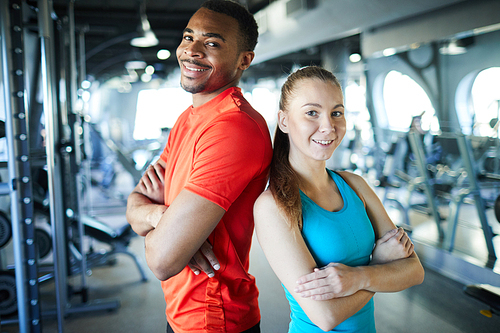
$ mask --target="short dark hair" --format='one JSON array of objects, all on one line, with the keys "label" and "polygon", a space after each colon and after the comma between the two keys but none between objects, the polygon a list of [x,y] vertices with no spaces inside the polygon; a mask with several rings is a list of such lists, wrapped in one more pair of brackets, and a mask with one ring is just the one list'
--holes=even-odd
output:
[{"label": "short dark hair", "polygon": [[240,34],[243,39],[243,43],[240,43],[240,48],[244,51],[253,51],[257,43],[258,35],[258,27],[254,17],[245,7],[233,1],[225,0],[208,0],[201,5],[202,8],[206,8],[212,11],[227,15],[237,20],[238,22]]}]

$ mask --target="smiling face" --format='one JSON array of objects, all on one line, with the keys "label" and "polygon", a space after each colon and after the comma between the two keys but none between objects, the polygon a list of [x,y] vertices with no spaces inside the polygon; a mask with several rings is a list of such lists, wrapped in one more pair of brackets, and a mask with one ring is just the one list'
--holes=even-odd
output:
[{"label": "smiling face", "polygon": [[227,15],[209,10],[205,8],[201,8],[193,15],[184,31],[182,41],[177,50],[177,56],[181,71],[181,86],[187,91],[193,93],[193,105],[200,105],[214,97],[227,88],[237,85],[243,70],[249,67],[254,55],[253,51],[241,51],[239,47],[239,28],[237,20]]},{"label": "smiling face", "polygon": [[335,150],[340,144],[346,132],[346,121],[344,115],[343,96],[340,88],[332,82],[327,82],[313,78],[308,78],[296,83],[290,99],[287,104],[287,110],[280,110],[278,114],[278,125],[283,132],[288,134],[290,145],[289,159],[292,165],[318,161],[323,163],[330,158]]}]

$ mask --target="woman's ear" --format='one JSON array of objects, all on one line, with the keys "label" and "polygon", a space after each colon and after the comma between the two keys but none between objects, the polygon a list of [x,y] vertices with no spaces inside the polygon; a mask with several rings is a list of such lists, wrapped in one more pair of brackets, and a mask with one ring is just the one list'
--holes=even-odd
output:
[{"label": "woman's ear", "polygon": [[281,131],[285,133],[288,133],[288,117],[287,113],[282,110],[279,110],[278,113],[278,125]]}]

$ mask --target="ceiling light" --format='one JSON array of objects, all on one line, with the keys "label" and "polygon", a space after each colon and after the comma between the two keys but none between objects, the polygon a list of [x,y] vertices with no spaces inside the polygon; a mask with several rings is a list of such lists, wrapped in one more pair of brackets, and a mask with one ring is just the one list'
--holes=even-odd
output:
[{"label": "ceiling light", "polygon": [[127,70],[144,69],[147,65],[147,63],[143,61],[128,61],[125,65],[125,67]]},{"label": "ceiling light", "polygon": [[353,53],[349,56],[349,60],[353,63],[356,63],[362,60],[360,59],[362,58],[360,54],[358,53]]},{"label": "ceiling light", "polygon": [[152,76],[151,75],[147,73],[143,73],[141,76],[141,81],[145,83],[150,82],[152,78]]},{"label": "ceiling light", "polygon": [[170,50],[162,49],[157,52],[157,58],[161,60],[165,60],[169,58],[171,54]]},{"label": "ceiling light", "polygon": [[385,49],[384,49],[382,53],[383,53],[383,55],[387,57],[390,56],[395,55],[397,52],[398,51],[394,48],[387,48]]},{"label": "ceiling light", "polygon": [[159,41],[156,37],[154,33],[150,30],[151,31],[146,31],[144,32],[144,36],[133,38],[130,43],[132,46],[137,47],[152,47],[158,45]]},{"label": "ceiling light", "polygon": [[126,82],[122,82],[122,83],[117,89],[118,92],[121,93],[127,93],[131,92],[132,88],[132,85],[130,83]]},{"label": "ceiling light", "polygon": [[137,29],[139,36],[135,38],[133,38],[130,42],[131,45],[137,47],[152,47],[158,45],[159,41],[156,36],[152,30],[149,22],[146,15],[146,5],[144,0],[140,4],[140,24]]},{"label": "ceiling light", "polygon": [[123,75],[121,76],[122,80],[123,81],[131,83],[136,82],[138,81],[139,77],[136,71],[132,69],[127,69],[128,73],[127,75]]},{"label": "ceiling light", "polygon": [[155,71],[155,70],[154,66],[150,65],[148,65],[145,69],[145,73],[149,74],[147,75],[152,75]]},{"label": "ceiling light", "polygon": [[83,80],[81,83],[81,87],[84,89],[89,89],[91,86],[91,82],[87,80]]},{"label": "ceiling light", "polygon": [[440,54],[445,55],[458,55],[466,53],[467,51],[466,47],[461,44],[460,41],[455,40],[451,40],[450,42],[439,49]]}]

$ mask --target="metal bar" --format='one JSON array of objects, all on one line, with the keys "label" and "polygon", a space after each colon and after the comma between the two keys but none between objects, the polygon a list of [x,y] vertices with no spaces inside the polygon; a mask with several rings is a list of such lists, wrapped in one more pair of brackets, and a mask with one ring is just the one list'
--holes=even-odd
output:
[{"label": "metal bar", "polygon": [[[90,215],[94,215],[93,208],[91,174],[91,165],[88,156],[91,156],[91,141],[90,134],[92,130],[86,120],[85,108],[82,108],[82,124],[81,124],[83,131],[83,153],[87,158],[83,162],[83,172],[82,176],[85,180],[86,196],[86,206],[85,212]],[[79,30],[78,41],[78,64],[79,71],[78,78],[79,86],[86,77],[85,35],[85,29]],[[85,211],[80,208],[81,215]]]},{"label": "metal bar", "polygon": [[6,195],[10,194],[11,190],[11,187],[9,183],[0,183],[0,195]]},{"label": "metal bar", "polygon": [[78,40],[79,50],[79,76],[78,74],[79,81],[79,85],[86,77],[86,67],[85,46],[85,29],[84,29],[79,32]]},{"label": "metal bar", "polygon": [[459,213],[461,205],[465,197],[471,193],[468,189],[462,189],[459,194],[458,194],[450,201],[449,206],[447,229],[447,231],[444,243],[444,248],[451,252],[454,248],[456,233],[458,222]]},{"label": "metal bar", "polygon": [[88,289],[86,276],[87,268],[87,263],[83,240],[84,234],[84,227],[80,217],[82,212],[81,207],[81,203],[82,179],[80,166],[81,166],[80,134],[77,128],[81,125],[77,121],[76,113],[77,95],[77,90],[79,86],[77,75],[76,38],[74,11],[74,0],[70,0],[68,9],[69,37],[69,61],[70,73],[69,88],[70,102],[68,112],[72,113],[72,116],[68,118],[75,122],[71,124],[73,136],[73,151],[72,160],[80,170],[75,176],[77,192],[76,212],[75,216],[77,221],[78,233],[80,238],[79,247],[79,251],[81,255],[80,263],[81,273],[82,297],[84,301],[87,301],[87,289]]},{"label": "metal bar", "polygon": [[13,180],[9,183],[10,189],[12,230],[13,246],[15,265],[16,292],[17,296],[19,328],[20,332],[28,332],[28,319],[27,289],[24,282],[26,278],[26,273],[24,263],[25,259],[24,255],[23,242],[24,238],[23,231],[18,222],[20,221],[20,197],[15,185],[15,181],[17,172],[16,163],[16,153],[14,143],[12,139],[14,136],[14,129],[13,125],[14,117],[13,111],[16,101],[12,93],[10,73],[12,66],[11,44],[10,23],[10,2],[4,1],[0,1],[0,15],[1,35],[0,42],[2,70],[4,93],[4,106],[6,113],[6,120],[5,125],[7,142],[8,164],[9,179]]},{"label": "metal bar", "polygon": [[47,167],[51,226],[53,239],[54,264],[56,297],[56,306],[58,326],[58,332],[63,332],[64,328],[64,318],[68,301],[67,294],[67,278],[66,231],[62,200],[62,185],[60,170],[55,167],[61,165],[60,157],[56,149],[56,145],[59,145],[59,134],[57,126],[58,119],[54,49],[53,40],[53,23],[51,17],[52,5],[52,1],[46,0],[39,0],[38,25],[39,23],[39,35],[41,42],[41,60],[43,96],[43,107],[45,116]]},{"label": "metal bar", "polygon": [[485,204],[480,192],[480,189],[477,180],[477,170],[475,164],[473,164],[472,148],[470,145],[470,141],[466,138],[464,134],[460,133],[456,135],[461,157],[468,175],[469,185],[470,190],[473,195],[476,208],[482,228],[486,243],[490,259],[495,261],[496,256],[493,244],[493,234],[491,226],[488,223],[485,211]]},{"label": "metal bar", "polygon": [[424,189],[427,199],[427,203],[436,223],[439,237],[441,241],[444,237],[444,233],[441,224],[441,219],[440,215],[438,211],[438,206],[435,201],[434,189],[430,182],[429,176],[427,171],[427,167],[426,158],[420,137],[420,134],[414,131],[410,131],[408,135],[412,152],[415,154],[417,167],[423,179]]}]

